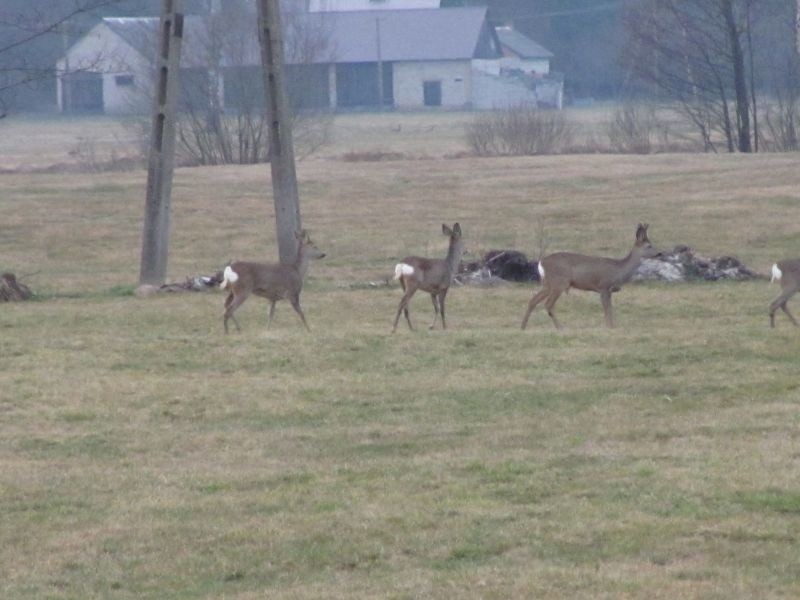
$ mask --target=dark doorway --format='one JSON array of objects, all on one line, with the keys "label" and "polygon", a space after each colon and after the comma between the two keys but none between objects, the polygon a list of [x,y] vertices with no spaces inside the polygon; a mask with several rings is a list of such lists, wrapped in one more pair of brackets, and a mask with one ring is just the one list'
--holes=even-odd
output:
[{"label": "dark doorway", "polygon": [[[347,64],[336,64],[337,105],[344,108],[349,107],[373,107],[379,105],[378,88],[378,74],[377,63],[345,63]],[[383,101],[385,106],[393,106],[394,102],[393,87],[393,64],[386,61],[383,65]]]},{"label": "dark doorway", "polygon": [[104,111],[102,74],[86,72],[72,73],[65,77],[65,82],[69,87],[69,92],[68,99],[69,105],[64,108],[69,112],[76,113],[101,113]]},{"label": "dark doorway", "polygon": [[424,103],[425,106],[442,106],[442,96],[441,81],[426,81],[423,83]]}]

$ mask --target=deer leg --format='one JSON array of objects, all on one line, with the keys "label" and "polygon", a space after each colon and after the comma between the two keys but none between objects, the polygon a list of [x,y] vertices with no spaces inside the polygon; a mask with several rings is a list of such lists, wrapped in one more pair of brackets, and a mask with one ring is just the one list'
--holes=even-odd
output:
[{"label": "deer leg", "polygon": [[429,327],[429,330],[434,330],[436,322],[439,315],[439,305],[437,296],[435,293],[431,293],[431,297],[434,309],[434,317],[432,322]]},{"label": "deer leg", "polygon": [[228,333],[228,319],[233,319],[235,326],[236,324],[237,331],[242,331],[233,313],[241,306],[248,297],[248,294],[243,294],[236,297],[232,292],[225,301],[225,310],[223,316],[224,329],[226,334]]},{"label": "deer leg", "polygon": [[530,316],[535,307],[543,300],[547,297],[549,291],[546,287],[535,294],[533,296],[529,302],[528,307],[525,314],[522,323],[521,328],[523,331],[526,327]]},{"label": "deer leg", "polygon": [[446,329],[445,310],[445,299],[449,288],[443,290],[439,295],[439,299],[440,309],[442,324],[443,329]]},{"label": "deer leg", "polygon": [[270,300],[270,305],[268,317],[267,329],[269,329],[271,324],[273,320],[276,302],[275,300]]},{"label": "deer leg", "polygon": [[611,301],[612,293],[610,290],[603,290],[600,294],[602,305],[604,310],[606,323],[609,328],[613,328],[614,326],[612,305]]},{"label": "deer leg", "polygon": [[774,320],[775,312],[780,308],[785,312],[795,326],[799,325],[789,311],[787,305],[788,300],[792,297],[797,290],[793,288],[790,288],[783,291],[770,305],[770,326],[774,328],[775,324],[775,318]]},{"label": "deer leg", "polygon": [[407,308],[411,298],[417,290],[416,286],[409,284],[407,287],[404,285],[405,292],[399,304],[395,320],[393,324],[392,333],[395,333],[400,317],[401,313],[405,313],[406,319],[408,323],[409,329],[413,331],[413,329]]},{"label": "deer leg", "polygon": [[560,330],[561,326],[556,318],[554,313],[553,308],[556,302],[560,296],[563,291],[556,289],[551,291],[545,303],[545,307],[556,328]]},{"label": "deer leg", "polygon": [[299,299],[299,295],[291,298],[290,301],[293,308],[299,316],[303,324],[309,333],[311,331],[308,325],[300,304]]},{"label": "deer leg", "polygon": [[[407,304],[403,309],[403,313],[410,330],[414,331],[413,330],[413,326],[411,322],[410,316]],[[405,278],[401,276],[400,280],[401,287],[405,294],[406,290]],[[395,327],[396,329],[396,322]]]},{"label": "deer leg", "polygon": [[785,301],[784,303],[781,307],[782,309],[789,318],[794,325],[798,327],[798,323],[796,320],[790,312],[786,303]]}]

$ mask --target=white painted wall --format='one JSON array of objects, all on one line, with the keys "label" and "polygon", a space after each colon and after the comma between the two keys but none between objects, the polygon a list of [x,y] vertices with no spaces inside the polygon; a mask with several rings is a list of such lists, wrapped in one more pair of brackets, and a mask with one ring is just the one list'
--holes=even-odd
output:
[{"label": "white painted wall", "polygon": [[309,5],[309,12],[316,12],[351,11],[360,10],[388,10],[409,9],[432,8],[440,8],[440,0],[310,0]]},{"label": "white painted wall", "polygon": [[[67,60],[63,58],[57,62],[58,73],[63,73],[68,67],[69,71],[83,70],[102,73],[105,112],[109,114],[123,114],[149,111],[150,105],[150,94],[152,74],[150,65],[142,55],[126,43],[104,24],[100,23],[70,48]],[[133,86],[117,85],[116,75],[132,75],[134,79]],[[59,77],[57,89],[59,108],[63,111],[63,93],[62,82]]]},{"label": "white painted wall", "polygon": [[424,107],[423,82],[428,81],[441,81],[442,97],[442,107],[459,108],[467,107],[471,104],[472,70],[469,60],[461,61],[399,62],[394,62],[394,95],[396,107],[402,109],[417,108]]},{"label": "white painted wall", "polygon": [[507,56],[499,59],[500,67],[507,69],[519,69],[526,73],[535,73],[541,75],[547,75],[550,71],[550,62],[548,58],[534,59],[525,59],[517,57]]},{"label": "white painted wall", "polygon": [[519,106],[537,106],[538,100],[534,91],[529,89],[518,79],[496,76],[476,69],[473,74],[474,78],[473,105],[476,109],[498,109]]}]

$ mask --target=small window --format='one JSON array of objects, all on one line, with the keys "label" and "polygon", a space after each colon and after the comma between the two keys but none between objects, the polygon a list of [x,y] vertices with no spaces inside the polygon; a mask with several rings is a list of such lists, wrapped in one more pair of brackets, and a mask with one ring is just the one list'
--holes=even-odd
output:
[{"label": "small window", "polygon": [[116,75],[115,78],[115,82],[117,86],[123,87],[134,86],[134,75]]}]

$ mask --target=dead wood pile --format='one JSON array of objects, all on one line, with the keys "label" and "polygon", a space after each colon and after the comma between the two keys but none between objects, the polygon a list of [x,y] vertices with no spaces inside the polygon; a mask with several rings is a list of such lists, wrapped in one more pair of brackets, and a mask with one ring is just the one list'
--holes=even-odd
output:
[{"label": "dead wood pile", "polygon": [[683,245],[679,245],[658,259],[644,259],[632,280],[680,281],[695,281],[699,280],[708,281],[729,280],[742,281],[767,278],[766,276],[749,269],[738,259],[732,256],[724,256],[713,258],[705,257],[698,254],[690,247]]},{"label": "dead wood pile", "polygon": [[183,282],[164,284],[158,288],[158,292],[172,292],[195,291],[205,291],[219,286],[222,281],[222,271],[213,275],[204,276],[187,277]]},{"label": "dead wood pile", "polygon": [[27,286],[17,281],[15,274],[6,272],[0,275],[0,302],[23,301],[31,299],[34,295]]},{"label": "dead wood pile", "polygon": [[201,292],[210,290],[219,286],[222,280],[222,271],[209,276],[203,276],[187,277],[183,282],[169,283],[158,286],[143,284],[136,288],[135,295],[142,298],[149,297],[161,293],[186,292]]},{"label": "dead wood pile", "polygon": [[531,261],[521,252],[513,250],[490,250],[479,260],[461,264],[456,280],[460,283],[478,285],[493,285],[505,281],[526,282],[539,280],[539,274],[537,268],[537,261]]}]

